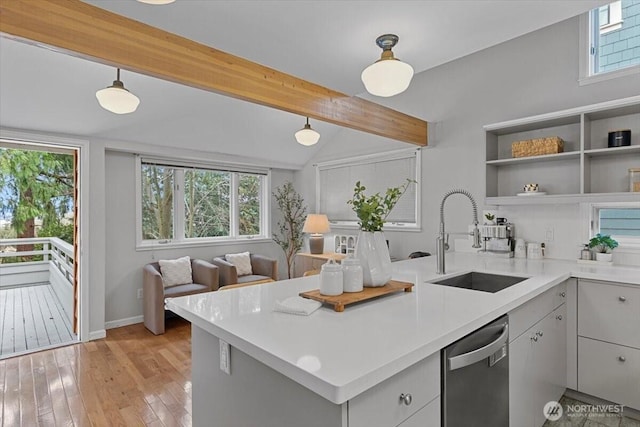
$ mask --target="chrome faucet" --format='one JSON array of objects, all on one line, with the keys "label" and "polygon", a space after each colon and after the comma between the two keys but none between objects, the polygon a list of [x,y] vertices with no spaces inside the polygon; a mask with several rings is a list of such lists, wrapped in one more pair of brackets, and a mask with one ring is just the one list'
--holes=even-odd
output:
[{"label": "chrome faucet", "polygon": [[472,235],[474,240],[473,248],[481,248],[481,240],[478,225],[477,204],[469,191],[461,189],[453,189],[444,194],[440,207],[440,216],[439,233],[436,242],[437,268],[437,274],[445,274],[445,251],[449,248],[448,241],[449,234],[445,233],[444,214],[444,204],[446,199],[453,194],[462,194],[469,198],[472,204],[473,212],[473,220],[474,230],[464,235]]}]

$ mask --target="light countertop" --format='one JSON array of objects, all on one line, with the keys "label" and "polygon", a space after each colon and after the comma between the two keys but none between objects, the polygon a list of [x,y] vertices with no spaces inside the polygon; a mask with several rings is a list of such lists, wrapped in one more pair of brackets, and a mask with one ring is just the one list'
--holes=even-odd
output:
[{"label": "light countertop", "polygon": [[[447,258],[447,275],[435,274],[435,257],[427,257],[393,263],[393,279],[415,283],[413,292],[395,294],[346,308],[342,314],[325,305],[309,316],[298,316],[273,311],[274,302],[319,287],[319,276],[313,276],[229,290],[168,299],[167,308],[215,336],[334,403],[341,404],[439,350],[485,324],[571,277],[640,285],[640,268],[617,266],[586,265],[568,261],[511,259],[495,258],[466,253],[448,253]],[[427,283],[470,271],[477,271],[526,277],[527,280],[496,293],[488,293]]]}]

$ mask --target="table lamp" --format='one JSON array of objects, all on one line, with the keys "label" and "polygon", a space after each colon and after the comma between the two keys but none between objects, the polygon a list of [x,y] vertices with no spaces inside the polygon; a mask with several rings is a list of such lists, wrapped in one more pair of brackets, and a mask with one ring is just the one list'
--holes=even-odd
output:
[{"label": "table lamp", "polygon": [[325,214],[309,214],[306,219],[303,228],[303,232],[311,234],[309,238],[310,254],[323,254],[324,238],[322,234],[330,232],[330,227],[328,219]]}]

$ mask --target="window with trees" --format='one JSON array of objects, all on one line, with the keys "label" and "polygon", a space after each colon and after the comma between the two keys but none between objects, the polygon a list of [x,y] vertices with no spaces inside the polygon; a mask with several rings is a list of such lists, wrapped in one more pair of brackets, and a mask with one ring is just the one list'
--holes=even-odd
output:
[{"label": "window with trees", "polygon": [[245,239],[265,238],[269,235],[266,202],[268,198],[268,170],[255,170],[215,165],[197,165],[139,158],[138,164],[139,174],[139,230],[138,246],[145,246],[159,244],[178,244]]}]

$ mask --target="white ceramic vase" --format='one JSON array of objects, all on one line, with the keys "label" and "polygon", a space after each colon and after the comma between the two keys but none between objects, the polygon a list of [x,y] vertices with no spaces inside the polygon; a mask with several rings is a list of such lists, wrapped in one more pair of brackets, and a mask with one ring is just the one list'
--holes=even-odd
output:
[{"label": "white ceramic vase", "polygon": [[596,255],[596,261],[611,262],[612,260],[612,253],[603,253],[597,252]]},{"label": "white ceramic vase", "polygon": [[391,278],[392,267],[388,247],[382,231],[372,232],[360,231],[358,237],[355,251],[355,255],[360,261],[363,272],[363,283],[365,287],[377,287],[384,286]]}]

